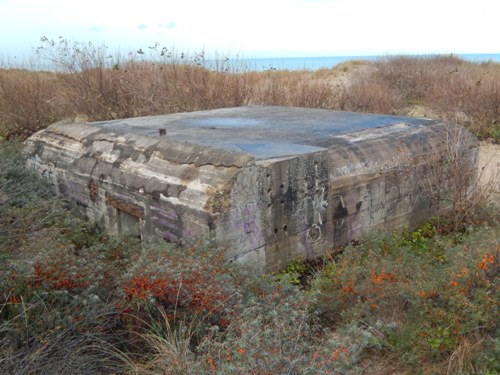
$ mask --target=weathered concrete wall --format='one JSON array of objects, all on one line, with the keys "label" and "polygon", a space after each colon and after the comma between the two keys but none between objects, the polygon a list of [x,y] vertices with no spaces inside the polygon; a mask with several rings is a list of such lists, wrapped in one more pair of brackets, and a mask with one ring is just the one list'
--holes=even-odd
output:
[{"label": "weathered concrete wall", "polygon": [[[207,235],[230,247],[230,257],[255,264],[258,268],[268,270],[281,267],[298,254],[309,259],[374,229],[392,229],[419,224],[433,214],[436,208],[430,193],[436,171],[446,173],[446,164],[439,162],[449,148],[450,135],[456,127],[439,121],[294,108],[266,107],[244,107],[228,109],[85,124],[57,123],[31,137],[26,143],[29,167],[51,183],[55,191],[81,209],[90,218],[116,234],[129,230],[146,239],[161,237],[169,241],[188,240]],[[475,166],[477,141],[467,132],[454,145],[472,170]],[[165,129],[166,135],[161,137],[157,129]]]}]

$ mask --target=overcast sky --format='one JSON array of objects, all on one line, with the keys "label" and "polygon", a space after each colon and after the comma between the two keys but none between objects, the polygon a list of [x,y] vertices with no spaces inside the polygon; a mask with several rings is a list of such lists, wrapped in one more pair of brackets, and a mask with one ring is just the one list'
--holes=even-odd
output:
[{"label": "overcast sky", "polygon": [[348,56],[357,55],[455,53],[500,53],[500,0],[156,0],[115,1],[101,0],[0,0],[0,57],[28,58],[43,36],[57,38],[61,36],[74,41],[105,43],[112,49],[127,52],[158,43],[168,47],[194,52],[202,50],[251,58],[263,57]]}]

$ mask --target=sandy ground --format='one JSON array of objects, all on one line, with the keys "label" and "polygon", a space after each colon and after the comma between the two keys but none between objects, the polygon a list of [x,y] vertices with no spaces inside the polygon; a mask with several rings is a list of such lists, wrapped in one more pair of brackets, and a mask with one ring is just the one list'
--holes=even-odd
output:
[{"label": "sandy ground", "polygon": [[480,143],[478,158],[478,177],[480,186],[488,190],[492,189],[491,199],[496,205],[500,206],[500,145],[484,142]]}]

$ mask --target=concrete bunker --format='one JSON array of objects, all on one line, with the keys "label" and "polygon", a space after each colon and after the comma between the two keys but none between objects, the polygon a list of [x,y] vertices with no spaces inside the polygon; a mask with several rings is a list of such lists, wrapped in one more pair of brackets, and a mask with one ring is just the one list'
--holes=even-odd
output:
[{"label": "concrete bunker", "polygon": [[[161,237],[168,241],[189,240],[208,236],[220,243],[229,245],[231,258],[254,263],[261,270],[272,270],[283,266],[294,257],[314,258],[371,230],[384,228],[389,230],[420,224],[435,213],[436,205],[429,193],[436,169],[446,170],[446,162],[439,162],[448,148],[449,135],[457,126],[436,120],[313,109],[259,106],[242,107],[89,123],[58,122],[30,137],[24,146],[28,155],[28,167],[50,182],[55,192],[76,206],[89,218],[114,233],[130,231],[145,240]],[[461,137],[454,146],[474,170],[478,144],[476,139],[467,132],[461,132]]]}]

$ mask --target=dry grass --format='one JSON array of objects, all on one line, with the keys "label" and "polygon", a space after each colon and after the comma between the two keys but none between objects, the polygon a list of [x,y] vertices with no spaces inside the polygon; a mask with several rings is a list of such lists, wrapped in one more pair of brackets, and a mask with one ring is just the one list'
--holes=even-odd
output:
[{"label": "dry grass", "polygon": [[[490,203],[496,203],[496,192],[500,179],[500,174],[490,167],[477,170],[477,164],[474,159],[464,157],[464,153],[474,149],[478,150],[478,143],[463,126],[459,127],[451,126],[440,126],[439,142],[447,147],[437,153],[428,146],[425,142],[420,145],[420,151],[415,158],[416,165],[426,177],[419,182],[424,190],[429,192],[429,199],[436,208],[436,216],[445,218],[451,231],[461,230],[468,224],[478,218],[478,214],[484,206]],[[486,172],[490,172],[490,176],[483,176]]]},{"label": "dry grass", "polygon": [[51,73],[15,69],[13,70],[0,70],[0,133],[9,136],[15,135],[25,137],[42,128],[62,117],[69,115],[63,102],[59,102],[57,97],[58,87],[58,75]]},{"label": "dry grass", "polygon": [[143,54],[109,55],[105,46],[73,43],[61,38],[59,41],[43,40],[37,56],[57,68],[57,72],[13,69],[0,69],[0,135],[8,137],[19,136],[23,138],[55,121],[82,116],[90,121],[190,111],[255,104],[294,106],[419,116],[428,114],[463,125],[483,138],[491,138],[498,142],[500,138],[500,64],[491,63],[477,64],[465,62],[456,57],[394,57],[371,62],[361,61],[346,62],[333,68],[314,71],[250,71],[236,61],[221,60],[211,65],[207,63],[203,54],[196,54],[190,57],[154,45],[146,59]]},{"label": "dry grass", "polygon": [[375,63],[378,69],[374,74],[376,82],[385,82],[394,100],[393,104],[395,112],[401,114],[409,114],[416,104],[426,107],[433,111],[439,118],[463,125],[482,137],[490,137],[498,141],[500,137],[500,64],[492,63],[476,64],[466,62],[456,57],[446,57],[418,58],[403,57],[386,59]]}]

